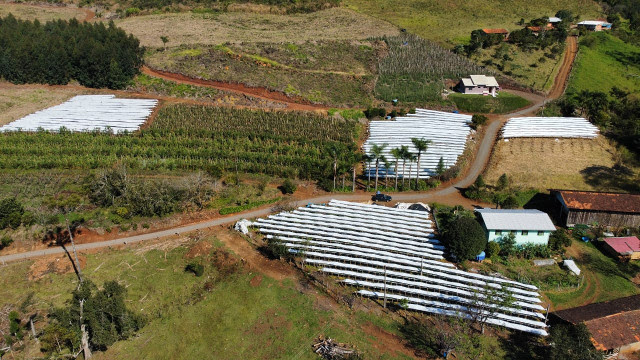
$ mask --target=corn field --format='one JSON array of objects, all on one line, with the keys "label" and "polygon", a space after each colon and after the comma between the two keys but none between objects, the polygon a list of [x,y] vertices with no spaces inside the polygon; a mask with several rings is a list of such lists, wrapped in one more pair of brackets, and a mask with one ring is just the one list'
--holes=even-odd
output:
[{"label": "corn field", "polygon": [[346,161],[355,151],[356,122],[340,120],[310,113],[256,111],[196,106],[175,105],[162,108],[156,119],[149,128],[133,133],[116,134],[98,131],[90,132],[13,132],[0,134],[0,169],[95,169],[109,167],[118,162],[134,169],[155,170],[196,170],[217,166],[225,170],[267,174],[288,177],[317,179],[331,173],[333,158],[325,149],[331,145],[346,149],[339,156]]}]

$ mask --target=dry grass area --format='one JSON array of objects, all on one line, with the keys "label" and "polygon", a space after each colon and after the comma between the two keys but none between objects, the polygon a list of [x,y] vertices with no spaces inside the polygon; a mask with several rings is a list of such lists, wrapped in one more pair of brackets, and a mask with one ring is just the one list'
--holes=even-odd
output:
[{"label": "dry grass area", "polygon": [[37,88],[30,86],[23,86],[15,85],[5,82],[0,82],[0,125],[4,125],[34,112],[45,108],[59,104],[67,100],[73,96],[79,94],[79,91],[68,89],[64,89],[49,87],[42,87]]},{"label": "dry grass area", "polygon": [[168,36],[168,46],[176,46],[186,44],[215,45],[224,43],[257,42],[277,42],[300,43],[308,41],[333,40],[357,40],[398,33],[397,28],[385,22],[342,8],[332,8],[312,13],[285,15],[242,12],[228,12],[213,14],[179,13],[131,17],[117,22],[118,26],[135,35],[144,46],[160,47],[164,45],[159,36]]},{"label": "dry grass area", "polygon": [[600,135],[596,140],[582,139],[554,139],[524,138],[510,139],[507,143],[503,140],[498,141],[484,175],[487,183],[495,183],[501,174],[506,173],[510,178],[513,184],[542,190],[552,188],[587,190],[600,190],[629,191],[634,190],[634,180],[640,176],[640,169],[632,168],[625,170],[615,166],[619,155],[614,143]]},{"label": "dry grass area", "polygon": [[44,6],[9,3],[4,3],[0,2],[0,17],[4,17],[10,13],[14,15],[17,18],[28,20],[33,20],[37,19],[42,22],[59,19],[68,20],[75,18],[79,20],[85,19],[86,15],[84,11],[76,7],[52,6]]}]

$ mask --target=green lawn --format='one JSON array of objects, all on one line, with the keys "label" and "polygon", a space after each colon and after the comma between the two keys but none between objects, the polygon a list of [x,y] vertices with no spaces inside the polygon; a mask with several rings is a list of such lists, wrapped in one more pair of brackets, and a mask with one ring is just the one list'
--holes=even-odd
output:
[{"label": "green lawn", "polygon": [[585,37],[581,38],[578,55],[568,85],[567,92],[584,90],[608,92],[614,86],[633,93],[640,92],[640,47],[625,42],[605,32],[592,33]]},{"label": "green lawn", "polygon": [[524,98],[502,91],[495,97],[470,94],[451,93],[448,97],[457,107],[460,111],[472,113],[493,113],[497,114],[508,113],[526,106],[531,103]]},{"label": "green lawn", "polygon": [[514,30],[521,27],[516,24],[522,17],[526,20],[544,16],[553,16],[558,10],[568,9],[586,19],[600,15],[601,11],[596,3],[590,0],[547,0],[535,1],[519,0],[496,2],[477,0],[407,0],[403,1],[385,0],[345,0],[344,4],[348,7],[358,11],[390,22],[425,38],[443,43],[460,43],[469,37],[472,30],[483,28],[505,28],[509,30]]},{"label": "green lawn", "polygon": [[[200,241],[212,244],[209,254],[195,258],[205,265],[205,274],[200,278],[184,271],[185,265],[191,261],[185,257],[194,242],[190,240],[165,248],[159,245],[172,244],[168,242],[152,245],[144,244],[137,247],[86,255],[86,265],[83,269],[84,275],[100,287],[105,281],[115,279],[127,288],[126,303],[129,308],[144,315],[150,321],[137,335],[127,340],[117,342],[105,352],[94,353],[97,359],[273,359],[279,358],[317,359],[311,348],[314,339],[321,334],[353,345],[369,359],[408,359],[406,355],[379,349],[379,340],[364,330],[370,323],[392,333],[398,333],[398,323],[389,317],[349,309],[326,298],[317,298],[313,287],[302,293],[303,286],[293,279],[279,281],[241,267],[236,273],[227,274],[212,255],[226,248],[211,235]],[[19,309],[21,304],[33,293],[33,297],[24,313],[37,312],[43,316],[53,307],[62,306],[70,297],[70,291],[76,287],[77,282],[74,273],[62,275],[50,273],[38,280],[28,280],[32,261],[5,265],[0,278],[0,308]],[[17,358],[40,357],[38,344],[27,340],[24,350],[15,354]],[[36,322],[38,328],[44,325],[44,319]]]}]

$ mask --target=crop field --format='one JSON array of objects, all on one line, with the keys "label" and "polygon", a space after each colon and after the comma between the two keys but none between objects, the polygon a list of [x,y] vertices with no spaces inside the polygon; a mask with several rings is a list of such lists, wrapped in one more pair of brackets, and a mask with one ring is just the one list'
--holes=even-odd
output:
[{"label": "crop field", "polygon": [[442,43],[460,43],[468,39],[472,30],[483,28],[505,28],[509,30],[518,29],[517,23],[521,18],[530,19],[545,16],[551,16],[561,9],[571,10],[583,19],[594,17],[601,14],[598,4],[590,0],[573,0],[569,1],[555,0],[530,1],[522,0],[509,1],[508,4],[503,2],[490,2],[479,0],[456,0],[452,1],[436,0],[410,0],[399,2],[391,0],[345,0],[344,4],[349,8],[390,22],[425,38]]},{"label": "crop field", "polygon": [[508,143],[503,140],[498,141],[485,172],[485,178],[488,183],[495,183],[502,173],[506,173],[514,185],[518,185],[543,190],[554,188],[559,189],[629,191],[638,191],[637,179],[640,175],[640,169],[632,167],[628,168],[615,166],[619,156],[615,144],[602,136],[595,139],[557,139],[523,138],[509,139]]},{"label": "crop field", "polygon": [[[247,244],[240,236],[218,229],[215,235],[196,234],[118,250],[106,250],[96,254],[80,254],[84,275],[100,286],[107,280],[116,280],[127,288],[126,306],[147,318],[148,323],[137,335],[127,340],[117,342],[105,352],[93,352],[96,359],[191,359],[195,358],[238,359],[286,358],[317,359],[310,346],[318,335],[326,335],[354,345],[369,359],[409,359],[406,355],[388,348],[377,349],[383,342],[365,330],[382,326],[392,332],[399,325],[392,320],[360,310],[351,310],[320,294],[312,287],[300,284],[292,270],[277,261],[262,260],[274,274],[266,274],[253,263],[249,266],[243,265],[240,256],[255,259],[259,254],[248,245],[230,248],[224,245],[232,242]],[[61,307],[78,284],[70,266],[64,272],[65,257],[57,262],[49,257],[11,264],[3,267],[3,275],[0,279],[0,307],[45,314],[53,307]],[[23,353],[25,358],[40,358],[39,345],[25,336]],[[185,266],[194,260],[204,265],[204,274],[199,278],[184,270]],[[40,330],[46,320],[36,320],[35,326]]]},{"label": "crop field", "polygon": [[567,92],[584,90],[608,92],[614,86],[632,93],[640,92],[640,47],[625,42],[604,32],[590,34],[581,40],[579,50],[567,88]]},{"label": "crop field", "polygon": [[34,20],[36,19],[42,22],[59,19],[67,20],[74,19],[81,20],[85,19],[86,15],[85,11],[76,7],[48,6],[31,5],[11,3],[4,3],[0,2],[0,17],[4,17],[10,13],[14,15],[17,18],[27,20]]},{"label": "crop field", "polygon": [[299,96],[312,102],[325,103],[340,107],[369,106],[373,100],[370,89],[374,86],[374,77],[371,71],[375,58],[372,44],[347,41],[325,41],[310,43],[294,44],[260,43],[220,45],[211,47],[179,47],[164,51],[150,52],[145,60],[153,68],[179,73],[189,76],[212,80],[242,83],[254,87],[263,87],[283,92],[289,95]]},{"label": "crop field", "polygon": [[45,89],[32,87],[19,86],[4,82],[0,82],[0,126],[4,125],[39,110],[62,103],[80,92],[76,90],[53,88],[49,88]]},{"label": "crop field", "polygon": [[434,43],[414,35],[402,35],[383,38],[388,47],[387,53],[379,60],[378,67],[379,78],[375,88],[376,97],[388,101],[395,99],[403,102],[416,103],[422,103],[439,100],[444,86],[443,79],[458,79],[462,76],[480,73],[487,73],[487,71],[464,57],[451,52]]},{"label": "crop field", "polygon": [[173,105],[162,108],[151,126],[136,133],[119,135],[102,132],[77,133],[21,132],[2,134],[0,144],[0,169],[93,169],[110,167],[119,162],[133,169],[152,170],[195,170],[217,165],[223,169],[254,173],[263,173],[287,177],[315,178],[328,169],[332,158],[325,150],[326,145],[333,144],[344,149],[340,157],[340,161],[346,161],[356,148],[354,139],[358,136],[356,121],[347,121],[309,113],[255,111],[181,105]]},{"label": "crop field", "polygon": [[454,103],[455,103],[458,109],[465,112],[474,113],[493,113],[497,114],[508,113],[524,107],[531,103],[527,100],[514,94],[509,93],[505,91],[500,91],[496,97],[468,94],[453,93],[447,96]]},{"label": "crop field", "polygon": [[[477,53],[472,56],[473,60],[481,64],[486,64],[487,67],[495,71],[499,71],[498,66],[502,66],[502,72],[511,77],[526,87],[541,91],[549,91],[553,85],[555,77],[557,74],[563,61],[564,53],[558,56],[554,59],[547,56],[550,52],[549,50],[542,50],[536,49],[529,51],[524,51],[512,45],[503,44],[504,48],[500,48],[499,46],[486,49],[479,49]],[[503,60],[506,54],[509,61]]]},{"label": "crop field", "polygon": [[230,12],[199,14],[195,13],[162,14],[130,17],[116,22],[118,26],[135,35],[144,46],[163,47],[160,36],[168,36],[168,46],[189,45],[195,44],[204,45],[215,45],[227,43],[256,42],[254,41],[282,43],[286,42],[301,43],[308,41],[337,40],[361,40],[373,37],[398,34],[398,30],[395,26],[344,8],[333,8],[307,14],[295,14],[285,15],[244,12]]}]

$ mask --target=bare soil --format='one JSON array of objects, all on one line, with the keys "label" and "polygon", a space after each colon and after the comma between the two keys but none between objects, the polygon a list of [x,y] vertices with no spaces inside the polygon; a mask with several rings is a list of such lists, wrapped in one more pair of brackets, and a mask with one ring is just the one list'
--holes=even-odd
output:
[{"label": "bare soil", "polygon": [[371,323],[369,323],[361,328],[364,332],[376,338],[376,340],[373,345],[377,350],[383,353],[388,353],[394,355],[398,353],[403,354],[413,359],[419,359],[413,350],[405,345],[403,340],[399,337],[386,331]]},{"label": "bare soil", "polygon": [[[50,273],[61,274],[74,273],[74,268],[71,259],[66,255],[59,255],[61,256],[45,257],[37,259],[31,266],[28,275],[28,281],[34,281],[40,279]],[[86,268],[86,256],[82,255],[78,255],[78,259],[81,269]],[[68,251],[72,251],[70,247]]]},{"label": "bare soil", "polygon": [[577,38],[573,36],[569,36],[566,41],[567,45],[565,51],[565,55],[559,71],[554,81],[553,88],[549,91],[548,98],[551,99],[556,99],[563,95],[572,69],[573,63],[577,54],[578,48]]},{"label": "bare soil", "polygon": [[213,247],[211,243],[206,241],[199,241],[189,249],[189,250],[184,256],[184,258],[188,259],[192,259],[196,257],[202,256],[206,256],[211,251],[212,247]]}]

